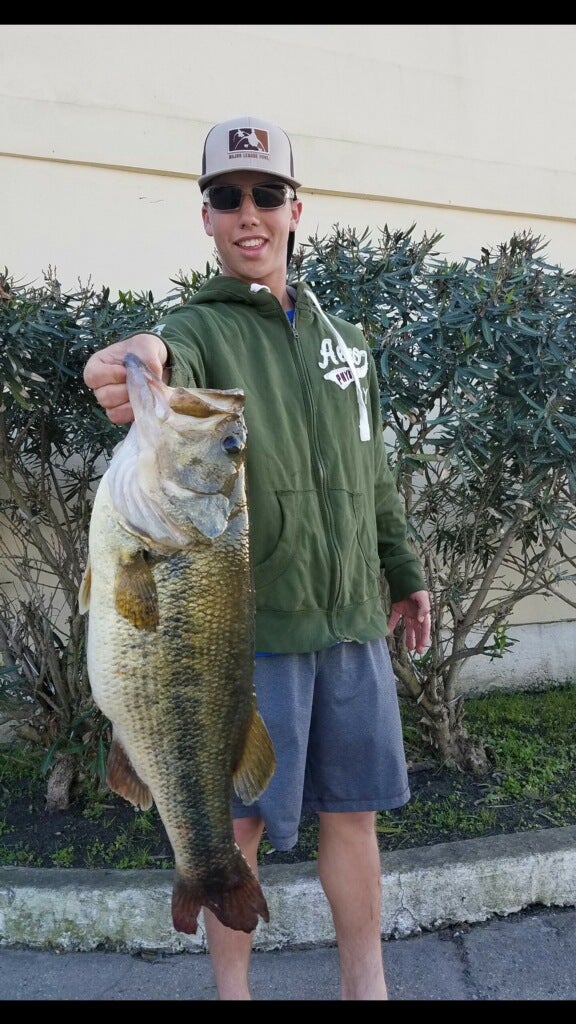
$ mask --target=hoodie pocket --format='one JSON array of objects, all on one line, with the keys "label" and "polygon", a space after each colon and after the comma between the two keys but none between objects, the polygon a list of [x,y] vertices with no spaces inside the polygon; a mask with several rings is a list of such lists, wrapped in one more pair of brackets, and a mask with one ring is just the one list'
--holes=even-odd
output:
[{"label": "hoodie pocket", "polygon": [[258,562],[258,548],[269,545],[269,539],[266,535],[266,529],[259,528],[258,535],[255,535],[252,542],[254,562],[254,583],[256,589],[264,588],[282,575],[294,560],[297,543],[297,527],[302,500],[302,494],[298,492],[286,492],[276,492],[280,516],[280,527],[275,547],[270,555],[262,561]]},{"label": "hoodie pocket", "polygon": [[357,492],[352,494],[353,507],[356,523],[356,536],[367,567],[371,574],[376,578],[380,577],[380,565],[378,551],[378,543],[375,519],[372,513],[368,518],[366,512],[366,496]]}]

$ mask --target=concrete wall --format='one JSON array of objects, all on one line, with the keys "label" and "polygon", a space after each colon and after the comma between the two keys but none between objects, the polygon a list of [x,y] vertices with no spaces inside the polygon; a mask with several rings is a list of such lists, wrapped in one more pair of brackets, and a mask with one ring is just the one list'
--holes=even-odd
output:
[{"label": "concrete wall", "polygon": [[212,247],[201,226],[198,178],[204,135],[214,122],[248,110],[276,120],[291,134],[304,205],[299,241],[336,223],[399,229],[416,222],[417,235],[438,230],[445,234],[440,249],[449,257],[479,256],[481,246],[493,246],[526,227],[548,238],[550,260],[570,270],[576,263],[576,136],[574,132],[576,26],[372,25],[9,25],[0,27],[0,194],[2,198],[2,260],[17,277],[39,279],[49,264],[55,266],[65,288],[91,276],[96,285],[166,293],[178,268],[199,268],[212,256]]},{"label": "concrete wall", "polygon": [[[576,134],[573,129],[576,100],[576,25],[257,25],[0,25],[0,263],[20,282],[39,282],[50,265],[66,290],[82,283],[165,295],[180,270],[201,269],[213,259],[212,242],[202,233],[198,179],[204,137],[213,123],[247,111],[278,121],[291,136],[304,207],[297,243],[330,231],[334,224],[403,230],[415,223],[415,237],[441,231],[440,253],[450,258],[478,257],[482,246],[493,247],[528,228],[547,239],[549,261],[572,270],[576,265]],[[560,601],[524,601],[513,617],[521,625],[569,620],[575,614]],[[565,641],[562,672],[576,672],[574,643]],[[520,659],[509,654],[511,673]]]}]

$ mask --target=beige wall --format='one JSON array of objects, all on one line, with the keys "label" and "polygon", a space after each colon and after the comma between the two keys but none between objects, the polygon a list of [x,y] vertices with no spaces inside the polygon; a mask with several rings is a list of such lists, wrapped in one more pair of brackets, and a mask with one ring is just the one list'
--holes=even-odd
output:
[{"label": "beige wall", "polygon": [[334,223],[399,229],[416,222],[415,236],[438,230],[445,235],[439,250],[449,257],[479,256],[481,246],[493,246],[526,227],[547,238],[549,259],[571,270],[576,263],[576,135],[574,131],[576,26],[396,25],[9,25],[0,27],[0,194],[2,203],[0,261],[20,280],[38,280],[51,264],[66,289],[90,277],[96,287],[151,289],[159,297],[167,292],[178,269],[199,268],[212,258],[212,247],[201,228],[197,185],[203,139],[213,122],[248,111],[277,120],[292,137],[305,208],[298,239],[329,231]]},{"label": "beige wall", "polygon": [[[198,185],[203,137],[214,122],[247,112],[277,120],[291,135],[304,206],[298,241],[329,232],[334,224],[404,229],[416,222],[415,238],[439,230],[444,236],[438,251],[450,258],[478,257],[482,246],[494,246],[525,228],[548,239],[548,258],[568,270],[576,267],[575,25],[9,25],[0,27],[0,264],[22,282],[41,281],[43,271],[52,265],[66,290],[90,279],[94,286],[166,294],[178,270],[201,269],[213,256],[211,241],[202,232]],[[514,621],[551,622],[573,614],[558,602],[524,602]]]}]

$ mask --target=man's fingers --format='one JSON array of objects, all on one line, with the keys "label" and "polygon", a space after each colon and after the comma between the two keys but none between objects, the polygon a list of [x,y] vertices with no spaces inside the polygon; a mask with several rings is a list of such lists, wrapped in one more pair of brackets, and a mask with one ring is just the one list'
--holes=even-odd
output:
[{"label": "man's fingers", "polygon": [[397,624],[401,617],[399,613],[395,611],[392,611],[388,621],[388,627],[391,633],[393,632]]}]

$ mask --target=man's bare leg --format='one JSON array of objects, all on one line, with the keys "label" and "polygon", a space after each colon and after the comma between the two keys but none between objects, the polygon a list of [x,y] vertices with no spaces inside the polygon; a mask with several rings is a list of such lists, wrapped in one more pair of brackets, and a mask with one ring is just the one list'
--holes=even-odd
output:
[{"label": "man's bare leg", "polygon": [[[252,934],[228,928],[220,923],[213,913],[204,908],[204,917],[208,946],[219,999],[224,1000],[251,1000],[248,978],[250,958],[252,946]],[[234,820],[234,831],[236,841],[257,877],[257,861],[258,848],[263,829],[263,821],[258,818],[244,818]]]},{"label": "man's bare leg", "polygon": [[388,999],[383,964],[381,938],[381,862],[375,827],[375,814],[371,812],[323,813],[319,814],[319,838],[318,867],[320,880],[331,907],[339,953],[341,999],[346,1000],[384,1000]]}]

